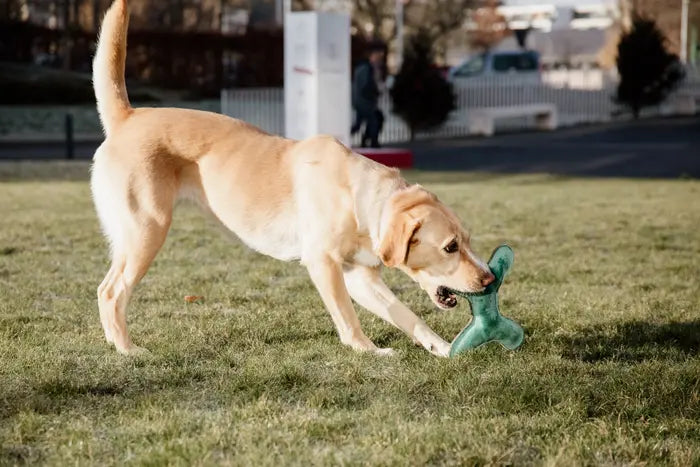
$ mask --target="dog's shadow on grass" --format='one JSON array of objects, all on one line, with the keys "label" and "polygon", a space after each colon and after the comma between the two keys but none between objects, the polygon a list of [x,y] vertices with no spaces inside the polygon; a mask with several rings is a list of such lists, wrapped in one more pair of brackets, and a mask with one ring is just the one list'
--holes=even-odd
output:
[{"label": "dog's shadow on grass", "polygon": [[639,362],[653,359],[678,361],[700,354],[700,319],[686,322],[652,323],[641,321],[632,321],[613,326],[609,325],[603,325],[581,330],[572,335],[561,338],[562,354],[564,358],[591,363],[606,361]]}]

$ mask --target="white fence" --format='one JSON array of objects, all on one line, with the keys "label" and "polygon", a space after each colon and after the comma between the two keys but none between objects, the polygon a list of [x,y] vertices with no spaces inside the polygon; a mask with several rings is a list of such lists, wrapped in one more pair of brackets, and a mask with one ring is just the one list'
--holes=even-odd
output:
[{"label": "white fence", "polygon": [[[630,118],[629,114],[614,101],[615,83],[594,74],[595,83],[586,82],[586,75],[582,74],[574,80],[558,78],[544,78],[542,83],[525,83],[512,76],[495,79],[487,83],[455,88],[456,108],[445,123],[436,129],[418,134],[417,139],[468,136],[467,119],[470,109],[485,107],[514,106],[543,103],[551,103],[557,106],[560,126],[569,126]],[[282,88],[252,88],[248,89],[228,89],[222,91],[222,113],[246,121],[274,134],[284,134],[284,97]],[[408,129],[401,119],[391,113],[390,96],[386,92],[380,99],[379,105],[387,118],[380,139],[383,144],[407,141],[410,136]],[[685,81],[676,93],[692,93],[700,98],[700,74],[698,69],[689,69]],[[498,130],[516,130],[535,127],[530,117],[498,121]],[[645,109],[642,116],[665,115],[673,114],[673,109],[662,107]],[[359,135],[355,135],[354,144],[359,143]]]},{"label": "white fence", "polygon": [[581,69],[553,69],[545,71],[541,75],[544,83],[551,86],[561,88],[580,89],[597,90],[613,86],[617,78],[616,73],[602,70],[600,69],[585,68]]},{"label": "white fence", "polygon": [[283,135],[285,130],[284,113],[284,88],[243,88],[241,89],[223,89],[221,96],[221,112],[226,115],[243,120],[273,134]]}]

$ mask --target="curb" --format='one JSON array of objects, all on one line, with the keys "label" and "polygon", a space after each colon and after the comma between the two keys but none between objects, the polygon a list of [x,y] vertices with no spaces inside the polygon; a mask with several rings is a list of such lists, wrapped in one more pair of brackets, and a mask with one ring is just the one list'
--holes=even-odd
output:
[{"label": "curb", "polygon": [[354,151],[370,159],[387,166],[403,169],[409,169],[413,167],[413,153],[410,149],[402,148],[353,148]]}]

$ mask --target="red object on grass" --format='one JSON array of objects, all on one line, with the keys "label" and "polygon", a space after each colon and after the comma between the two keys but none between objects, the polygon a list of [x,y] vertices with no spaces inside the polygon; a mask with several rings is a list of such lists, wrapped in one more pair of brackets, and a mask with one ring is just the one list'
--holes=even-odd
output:
[{"label": "red object on grass", "polygon": [[391,167],[406,169],[413,167],[413,154],[409,149],[395,148],[353,148],[354,151],[368,158],[385,165]]}]

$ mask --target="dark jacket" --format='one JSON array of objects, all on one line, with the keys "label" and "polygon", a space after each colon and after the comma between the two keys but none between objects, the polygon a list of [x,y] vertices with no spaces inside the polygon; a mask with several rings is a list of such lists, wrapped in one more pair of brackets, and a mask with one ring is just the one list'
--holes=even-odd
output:
[{"label": "dark jacket", "polygon": [[352,86],[352,102],[353,106],[357,112],[365,114],[371,113],[377,109],[377,105],[380,92],[374,77],[374,71],[370,62],[365,60],[358,65],[354,72]]}]

